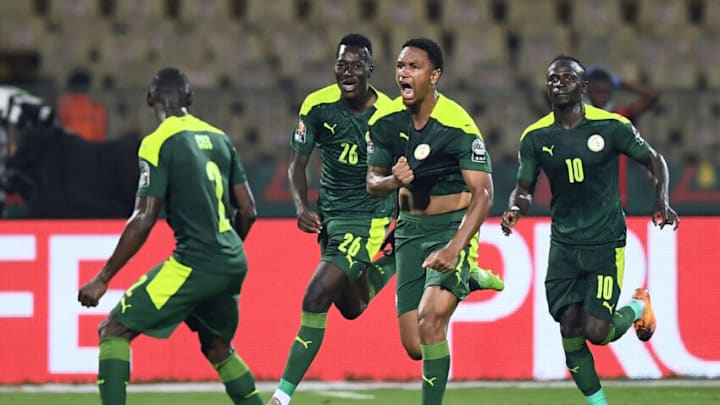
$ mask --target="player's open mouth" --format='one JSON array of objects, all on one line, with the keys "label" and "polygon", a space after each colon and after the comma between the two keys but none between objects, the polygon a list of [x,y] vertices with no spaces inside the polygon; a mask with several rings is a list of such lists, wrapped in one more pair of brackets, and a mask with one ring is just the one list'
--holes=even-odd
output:
[{"label": "player's open mouth", "polygon": [[346,80],[341,82],[341,88],[346,92],[351,92],[355,90],[358,83],[354,80]]},{"label": "player's open mouth", "polygon": [[402,97],[405,98],[412,98],[414,95],[414,90],[410,84],[406,83],[400,83],[400,88]]}]

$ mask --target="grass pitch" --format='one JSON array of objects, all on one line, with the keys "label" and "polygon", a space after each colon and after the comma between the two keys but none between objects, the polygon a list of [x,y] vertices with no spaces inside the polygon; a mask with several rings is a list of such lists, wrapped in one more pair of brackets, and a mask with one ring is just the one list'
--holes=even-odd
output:
[{"label": "grass pitch", "polygon": [[[573,387],[566,384],[562,386],[553,385],[545,386],[541,383],[474,387],[456,386],[449,388],[446,394],[444,405],[463,404],[544,405],[580,405],[585,403],[580,393]],[[657,386],[655,382],[638,381],[631,384],[606,385],[605,390],[610,403],[641,405],[671,404],[691,405],[720,404],[720,385],[701,383],[697,385],[687,384]],[[347,387],[336,389],[331,385],[299,391],[293,397],[293,405],[359,405],[363,404],[384,405],[412,405],[421,403],[420,383],[393,388],[370,389]],[[183,384],[177,384],[173,392],[146,392],[144,388],[128,392],[128,405],[149,405],[232,404],[223,393],[216,390],[183,392]],[[0,405],[38,404],[61,405],[87,405],[100,403],[96,392],[23,392],[12,388],[4,387],[0,393]],[[270,391],[261,391],[264,402],[270,399]]]}]

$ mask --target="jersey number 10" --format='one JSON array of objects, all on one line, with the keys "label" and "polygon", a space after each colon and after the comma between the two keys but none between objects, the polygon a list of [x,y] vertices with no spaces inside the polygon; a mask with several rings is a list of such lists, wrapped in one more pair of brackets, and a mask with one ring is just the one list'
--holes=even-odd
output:
[{"label": "jersey number 10", "polygon": [[568,173],[568,177],[569,183],[580,183],[584,181],[584,172],[582,160],[579,158],[575,158],[571,159],[566,159],[565,162],[567,167]]}]

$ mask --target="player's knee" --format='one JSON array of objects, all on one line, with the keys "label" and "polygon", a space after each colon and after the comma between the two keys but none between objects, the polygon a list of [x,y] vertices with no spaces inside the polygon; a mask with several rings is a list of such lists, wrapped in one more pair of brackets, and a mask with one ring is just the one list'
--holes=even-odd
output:
[{"label": "player's knee", "polygon": [[131,331],[126,327],[120,323],[111,316],[109,316],[104,320],[102,321],[98,328],[98,333],[99,339],[111,338],[116,337],[123,337],[128,339],[132,339],[136,334]]},{"label": "player's knee", "polygon": [[311,284],[306,291],[303,300],[302,309],[307,312],[318,313],[327,312],[332,304],[334,298],[332,292],[327,291],[320,286],[318,286]]},{"label": "player's knee", "polygon": [[585,326],[585,336],[588,341],[595,345],[602,345],[607,344],[607,339],[610,332],[611,328],[609,323],[593,323]]},{"label": "player's knee", "polygon": [[199,337],[201,350],[204,355],[211,363],[216,364],[220,363],[225,360],[228,356],[232,354],[232,346],[229,342],[214,336],[206,334],[200,334]]},{"label": "player's knee", "polygon": [[433,311],[421,311],[418,316],[418,320],[419,330],[421,336],[431,336],[435,335],[439,333],[444,333],[445,325],[444,321],[444,317],[440,314]]}]

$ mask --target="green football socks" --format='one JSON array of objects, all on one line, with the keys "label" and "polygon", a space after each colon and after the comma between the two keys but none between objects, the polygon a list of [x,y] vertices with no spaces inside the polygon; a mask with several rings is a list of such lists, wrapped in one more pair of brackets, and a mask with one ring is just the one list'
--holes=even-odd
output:
[{"label": "green football socks", "polygon": [[226,392],[235,405],[264,405],[255,386],[255,380],[247,365],[234,351],[229,357],[220,363],[213,365],[217,372],[225,387]]},{"label": "green football socks", "polygon": [[566,360],[566,364],[576,385],[585,396],[589,396],[598,392],[601,388],[600,382],[594,367],[594,359],[587,345],[584,337],[576,338],[564,338],[562,339]]},{"label": "green football socks", "polygon": [[372,300],[389,281],[396,272],[395,259],[393,255],[388,256],[384,255],[372,263],[368,269],[369,299]]},{"label": "green football socks", "polygon": [[97,383],[99,388],[102,405],[124,405],[126,402],[126,389],[130,375],[130,344],[129,340],[122,338],[102,338],[99,344],[99,370]]},{"label": "green football socks", "polygon": [[603,390],[602,388],[598,390],[598,391],[591,395],[587,396],[585,396],[585,398],[589,405],[608,405],[608,403]]},{"label": "green football socks", "polygon": [[421,345],[423,363],[422,388],[422,405],[441,405],[442,403],[450,368],[450,355],[448,342],[445,340],[441,342],[429,345]]},{"label": "green football socks", "polygon": [[291,348],[278,390],[291,397],[297,386],[310,366],[319,350],[324,336],[327,320],[327,313],[313,313],[302,311],[301,326]]},{"label": "green football socks", "polygon": [[611,330],[608,336],[602,344],[607,344],[615,341],[625,334],[636,319],[636,314],[634,310],[631,306],[625,306],[614,313],[611,320],[612,326]]}]

